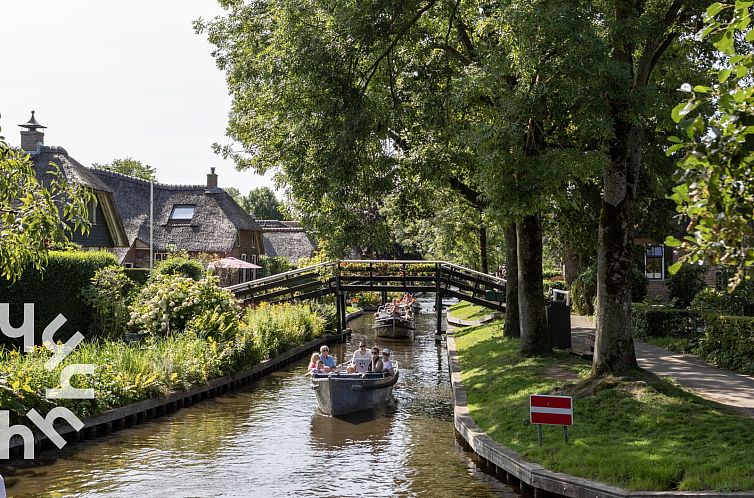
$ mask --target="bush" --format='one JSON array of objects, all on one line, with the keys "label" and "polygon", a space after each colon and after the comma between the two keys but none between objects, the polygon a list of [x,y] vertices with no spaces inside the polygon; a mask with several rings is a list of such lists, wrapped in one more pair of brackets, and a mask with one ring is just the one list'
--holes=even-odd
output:
[{"label": "bush", "polygon": [[291,270],[291,265],[287,258],[280,256],[269,257],[263,255],[259,257],[259,265],[263,268],[259,271],[261,279],[262,278],[286,272]]},{"label": "bush", "polygon": [[381,296],[380,292],[369,292],[365,291],[352,294],[352,299],[351,301],[354,306],[362,307],[377,307],[381,305]]},{"label": "bush", "polygon": [[700,315],[688,310],[680,310],[664,306],[654,306],[645,304],[633,303],[632,308],[632,321],[633,335],[638,338],[661,337],[675,337],[690,338],[696,336],[698,328],[701,324]]},{"label": "bush", "polygon": [[182,275],[197,281],[203,278],[205,274],[205,268],[201,263],[183,256],[174,256],[160,262],[155,266],[154,273],[164,275]]},{"label": "bush", "polygon": [[648,285],[648,280],[643,270],[635,266],[634,265],[632,273],[632,285],[631,290],[633,303],[638,303],[643,301],[647,295]]},{"label": "bush", "polygon": [[571,286],[570,298],[574,312],[581,315],[590,316],[594,314],[594,303],[597,292],[597,266],[594,264],[589,267],[580,275],[575,279]]},{"label": "bush", "polygon": [[128,278],[133,282],[136,287],[141,287],[149,281],[149,274],[150,272],[148,268],[124,268],[124,272],[127,278]]},{"label": "bush", "polygon": [[118,265],[112,265],[97,271],[91,281],[91,285],[82,291],[82,296],[86,303],[92,307],[93,311],[91,326],[92,333],[97,336],[114,338],[124,333],[129,319],[128,307],[129,295],[134,286],[132,281],[126,276],[124,268]]},{"label": "bush", "polygon": [[[40,345],[43,329],[59,314],[63,314],[67,321],[55,334],[54,339],[65,341],[78,331],[87,336],[91,335],[92,306],[82,299],[82,291],[88,287],[97,270],[109,266],[118,264],[114,255],[105,251],[82,251],[78,252],[50,252],[48,262],[44,270],[39,271],[29,267],[18,281],[11,285],[8,281],[0,278],[0,303],[9,303],[11,324],[19,327],[23,319],[23,303],[34,303],[35,335],[36,342]],[[9,339],[3,335],[0,342],[12,346],[20,346],[22,339]]]},{"label": "bush", "polygon": [[750,282],[745,285],[740,286],[731,294],[723,290],[717,290],[709,288],[704,288],[695,296],[690,305],[690,309],[702,315],[710,314],[729,315],[745,315],[754,300],[754,287]]},{"label": "bush", "polygon": [[309,341],[316,337],[323,335],[325,328],[324,320],[315,313],[309,305],[298,305],[289,303],[275,304],[262,303],[257,307],[248,309],[243,318],[241,326],[241,333],[252,333],[257,348],[264,357],[273,357],[295,345],[301,344]]},{"label": "bush", "polygon": [[667,281],[667,285],[672,304],[678,308],[688,308],[696,294],[706,287],[704,279],[705,268],[701,266],[685,264],[681,266],[677,273],[669,277]]},{"label": "bush", "polygon": [[545,278],[543,281],[543,287],[544,291],[545,299],[549,299],[552,293],[553,289],[565,290],[566,286],[565,281],[561,278],[556,277],[554,278]]},{"label": "bush", "polygon": [[706,331],[699,344],[698,352],[708,360],[723,368],[731,369],[748,374],[754,374],[754,318],[739,316],[708,316]]},{"label": "bush", "polygon": [[236,299],[228,290],[220,288],[216,277],[210,277],[197,281],[182,275],[156,275],[152,283],[142,289],[131,306],[131,319],[129,325],[138,330],[158,335],[163,335],[184,330],[189,322],[208,311],[232,315],[228,319],[235,320],[240,312],[240,307]]}]

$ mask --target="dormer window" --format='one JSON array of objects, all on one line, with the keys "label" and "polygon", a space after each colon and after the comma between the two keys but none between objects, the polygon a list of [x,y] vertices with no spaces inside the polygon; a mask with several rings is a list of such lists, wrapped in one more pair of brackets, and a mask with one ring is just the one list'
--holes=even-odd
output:
[{"label": "dormer window", "polygon": [[195,205],[174,205],[170,215],[169,222],[179,224],[189,224],[194,216],[195,209]]}]

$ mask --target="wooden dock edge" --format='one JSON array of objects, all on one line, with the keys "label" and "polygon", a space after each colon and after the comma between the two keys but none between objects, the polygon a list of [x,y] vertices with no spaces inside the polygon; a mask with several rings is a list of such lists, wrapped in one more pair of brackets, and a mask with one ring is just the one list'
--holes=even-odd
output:
[{"label": "wooden dock edge", "polygon": [[495,476],[504,483],[508,484],[525,497],[541,497],[560,496],[572,498],[649,498],[666,497],[707,498],[754,497],[753,492],[736,492],[728,493],[709,491],[636,491],[632,492],[599,482],[551,471],[538,464],[528,462],[512,450],[495,441],[479,428],[469,413],[467,397],[461,379],[460,363],[452,330],[447,333],[447,351],[454,403],[454,425],[456,436],[462,446],[476,454],[480,468],[487,473]]},{"label": "wooden dock edge", "polygon": [[[346,329],[342,334],[330,334],[320,337],[239,372],[211,380],[207,383],[185,390],[173,392],[164,397],[145,400],[109,410],[101,414],[83,419],[84,427],[78,432],[66,423],[55,423],[56,430],[67,442],[66,446],[83,441],[102,437],[119,430],[131,427],[162,416],[198,402],[231,392],[240,387],[248,385],[276,370],[304,358],[312,351],[318,349],[320,345],[327,343],[331,344],[345,342],[351,334],[351,329]],[[42,451],[49,457],[59,450],[40,430],[33,430],[35,442],[35,460]],[[8,463],[23,458],[23,439],[19,436],[13,436],[9,444],[10,460],[0,460],[0,463]]]}]

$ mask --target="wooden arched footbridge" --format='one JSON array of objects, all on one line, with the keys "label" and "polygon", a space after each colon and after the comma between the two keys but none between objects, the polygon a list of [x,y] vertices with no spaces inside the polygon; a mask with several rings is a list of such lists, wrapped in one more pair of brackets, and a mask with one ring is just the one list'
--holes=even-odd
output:
[{"label": "wooden arched footbridge", "polygon": [[346,327],[346,297],[348,293],[369,291],[382,293],[383,303],[388,292],[434,293],[437,313],[437,331],[441,331],[442,318],[441,314],[443,297],[452,297],[500,311],[505,311],[505,280],[458,265],[442,261],[406,260],[340,260],[307,267],[228,287],[238,299],[248,303],[273,302],[313,299],[331,294],[335,296],[339,332]]}]

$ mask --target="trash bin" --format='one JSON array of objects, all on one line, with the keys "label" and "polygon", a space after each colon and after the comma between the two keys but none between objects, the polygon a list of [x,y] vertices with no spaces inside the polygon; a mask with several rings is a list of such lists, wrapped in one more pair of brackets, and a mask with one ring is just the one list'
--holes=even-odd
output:
[{"label": "trash bin", "polygon": [[546,314],[547,316],[548,328],[554,347],[561,349],[567,349],[571,347],[571,336],[570,307],[564,301],[550,301],[547,305]]}]

